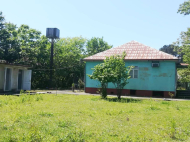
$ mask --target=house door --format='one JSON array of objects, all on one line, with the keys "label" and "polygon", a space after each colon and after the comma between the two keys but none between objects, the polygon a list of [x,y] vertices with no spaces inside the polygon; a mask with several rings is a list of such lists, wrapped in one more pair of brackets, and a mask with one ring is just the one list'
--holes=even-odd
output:
[{"label": "house door", "polygon": [[31,90],[31,79],[32,71],[30,70],[24,70],[24,74],[23,83],[23,90]]},{"label": "house door", "polygon": [[18,75],[18,90],[21,90],[22,89],[23,79],[23,70],[19,70]]},{"label": "house door", "polygon": [[10,91],[11,89],[11,69],[9,68],[5,68],[5,79],[4,90],[6,91]]}]

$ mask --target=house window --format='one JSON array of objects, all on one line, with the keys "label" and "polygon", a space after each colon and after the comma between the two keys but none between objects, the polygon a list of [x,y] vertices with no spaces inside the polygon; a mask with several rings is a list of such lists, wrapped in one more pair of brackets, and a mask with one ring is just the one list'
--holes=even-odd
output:
[{"label": "house window", "polygon": [[130,72],[131,79],[132,78],[138,78],[138,66],[135,66]]}]

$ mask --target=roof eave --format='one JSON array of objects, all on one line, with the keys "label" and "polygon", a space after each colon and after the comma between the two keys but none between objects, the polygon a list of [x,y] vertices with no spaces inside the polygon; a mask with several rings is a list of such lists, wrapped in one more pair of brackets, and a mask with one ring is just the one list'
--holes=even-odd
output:
[{"label": "roof eave", "polygon": [[[176,59],[123,59],[126,61],[150,61],[154,60],[159,61],[166,61],[164,60],[170,61],[174,61],[178,62],[180,60]],[[83,59],[83,61],[102,61],[105,59]]]},{"label": "roof eave", "polygon": [[15,66],[19,67],[32,68],[32,66],[26,65],[16,64],[4,63],[0,63],[0,65],[4,65]]}]

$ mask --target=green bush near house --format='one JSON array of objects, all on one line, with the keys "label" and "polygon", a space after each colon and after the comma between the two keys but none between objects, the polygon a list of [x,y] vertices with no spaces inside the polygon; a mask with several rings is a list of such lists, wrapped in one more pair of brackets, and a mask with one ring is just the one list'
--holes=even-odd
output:
[{"label": "green bush near house", "polygon": [[23,95],[19,97],[13,96],[0,96],[0,141],[6,142],[11,141],[37,141],[42,141],[47,142],[47,141],[70,142],[95,141],[124,141],[122,142],[131,141],[190,141],[190,101],[166,101],[150,99],[151,100],[144,100],[125,98],[119,100],[115,97],[109,97],[106,99],[102,99],[98,96],[74,95],[55,95],[44,94],[40,95]]}]

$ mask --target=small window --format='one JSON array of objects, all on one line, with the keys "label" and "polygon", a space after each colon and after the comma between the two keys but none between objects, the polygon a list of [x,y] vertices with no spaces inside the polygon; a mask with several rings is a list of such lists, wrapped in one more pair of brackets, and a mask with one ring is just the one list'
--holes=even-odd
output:
[{"label": "small window", "polygon": [[130,72],[131,79],[132,78],[138,78],[138,66],[135,66]]}]

